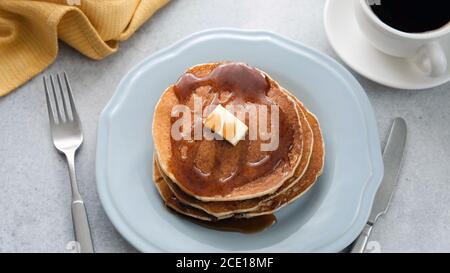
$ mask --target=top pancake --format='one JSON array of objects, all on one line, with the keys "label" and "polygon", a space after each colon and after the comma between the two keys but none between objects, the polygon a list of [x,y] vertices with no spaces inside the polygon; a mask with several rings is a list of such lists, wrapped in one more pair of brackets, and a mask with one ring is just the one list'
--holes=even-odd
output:
[{"label": "top pancake", "polygon": [[[273,193],[282,186],[284,182],[292,176],[301,159],[303,146],[302,128],[295,101],[283,91],[281,87],[266,74],[260,71],[242,64],[234,66],[227,66],[221,63],[212,63],[193,67],[188,70],[176,85],[170,86],[163,94],[156,107],[153,124],[153,132],[156,154],[162,170],[183,192],[203,201],[228,201],[254,198]],[[271,151],[260,151],[260,144],[265,142],[261,139],[249,140],[248,135],[235,146],[223,140],[174,140],[171,136],[171,130],[174,119],[171,115],[173,107],[182,104],[194,110],[194,94],[202,99],[204,107],[211,104],[251,106],[266,105],[270,106],[275,105],[279,107],[279,128],[280,132],[278,149]],[[231,79],[224,76],[216,77],[218,73],[227,69],[233,69],[233,75]],[[265,88],[262,78],[267,84],[267,90],[257,96],[249,90],[253,90]],[[208,83],[202,85],[192,84],[192,79],[199,79]],[[204,79],[214,78],[221,80],[221,86]],[[180,88],[180,83],[187,82],[191,88]],[[270,119],[272,112],[269,108],[268,127],[270,127]],[[199,121],[194,119],[190,125],[198,125]],[[248,119],[240,119],[248,125]],[[233,82],[237,74],[239,81]]]},{"label": "top pancake", "polygon": [[169,187],[179,202],[201,210],[219,219],[227,218],[234,214],[242,213],[256,210],[261,202],[274,198],[284,192],[295,184],[295,182],[303,176],[309,163],[313,147],[313,132],[301,107],[301,103],[299,101],[296,106],[301,117],[303,143],[301,159],[292,177],[286,180],[283,185],[279,188],[274,193],[255,198],[238,201],[225,201],[203,202],[185,193],[176,185],[162,172],[161,174]]}]

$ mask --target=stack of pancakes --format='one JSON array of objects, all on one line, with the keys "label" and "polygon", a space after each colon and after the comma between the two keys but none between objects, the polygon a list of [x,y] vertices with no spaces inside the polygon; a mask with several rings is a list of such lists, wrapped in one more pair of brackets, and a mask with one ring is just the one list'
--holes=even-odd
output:
[{"label": "stack of pancakes", "polygon": [[[324,161],[324,145],[318,120],[301,102],[262,71],[241,63],[209,63],[191,67],[182,75],[177,83],[171,86],[164,92],[155,109],[153,124],[153,135],[155,147],[153,180],[165,204],[177,212],[203,221],[215,221],[228,218],[250,218],[263,215],[271,214],[296,200],[312,186],[322,172]],[[171,134],[172,127],[176,121],[172,112],[176,105],[185,105],[194,112],[194,95],[203,99],[205,105],[220,105],[224,107],[230,104],[239,105],[275,105],[279,107],[279,147],[272,151],[262,151],[259,146],[265,141],[259,138],[252,140],[247,136],[234,146],[225,140],[191,139],[175,140]],[[200,114],[200,120],[192,119],[192,128],[199,125],[205,117]],[[248,119],[241,120],[250,128]]]}]

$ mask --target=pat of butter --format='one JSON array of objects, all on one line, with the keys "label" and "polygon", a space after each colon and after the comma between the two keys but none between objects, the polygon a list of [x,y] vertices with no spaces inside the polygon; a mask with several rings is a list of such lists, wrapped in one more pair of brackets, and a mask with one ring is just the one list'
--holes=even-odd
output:
[{"label": "pat of butter", "polygon": [[243,122],[222,106],[218,105],[206,118],[204,121],[204,125],[214,132],[222,137],[235,146],[238,142],[244,138],[248,128]]}]

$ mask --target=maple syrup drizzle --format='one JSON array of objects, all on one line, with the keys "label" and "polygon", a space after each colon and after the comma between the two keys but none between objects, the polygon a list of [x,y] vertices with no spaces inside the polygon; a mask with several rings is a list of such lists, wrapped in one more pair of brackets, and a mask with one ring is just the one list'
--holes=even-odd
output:
[{"label": "maple syrup drizzle", "polygon": [[245,233],[245,234],[254,233],[260,232],[265,230],[276,223],[277,219],[274,214],[270,214],[258,216],[250,218],[229,218],[225,219],[208,221],[202,220],[188,216],[190,214],[195,214],[196,209],[194,209],[180,202],[175,196],[171,196],[166,202],[171,203],[182,211],[187,214],[182,214],[168,207],[169,211],[182,217],[194,223],[206,228],[223,231]]},{"label": "maple syrup drizzle", "polygon": [[263,231],[277,222],[275,214],[269,214],[265,215],[258,216],[251,218],[231,218],[215,221],[209,221],[193,220],[193,222],[205,227],[216,230],[232,232],[249,233],[255,233]]},{"label": "maple syrup drizzle", "polygon": [[[207,162],[213,166],[212,171],[201,172],[196,164],[195,159],[204,141],[190,141],[184,140],[176,141],[171,137],[172,152],[169,167],[177,180],[192,192],[201,195],[225,195],[234,189],[258,178],[268,174],[280,165],[280,163],[288,160],[288,155],[293,142],[293,130],[287,122],[283,109],[279,109],[279,145],[277,150],[269,152],[261,156],[266,157],[257,164],[253,164],[246,156],[249,152],[250,142],[247,137],[234,146],[225,141],[214,141],[212,162]],[[241,105],[250,103],[269,106],[268,110],[274,103],[267,95],[271,88],[271,84],[265,74],[254,68],[242,63],[227,63],[218,66],[205,77],[198,77],[189,72],[182,75],[174,87],[175,94],[181,103],[186,103],[198,87],[209,86],[209,92],[216,93],[209,104],[216,105],[220,103],[219,96],[224,93],[227,97],[226,104]],[[231,171],[232,175],[221,173],[222,165],[228,163],[225,155],[231,154],[236,166]],[[178,119],[172,118],[172,124]],[[248,117],[245,122],[248,127]]]}]

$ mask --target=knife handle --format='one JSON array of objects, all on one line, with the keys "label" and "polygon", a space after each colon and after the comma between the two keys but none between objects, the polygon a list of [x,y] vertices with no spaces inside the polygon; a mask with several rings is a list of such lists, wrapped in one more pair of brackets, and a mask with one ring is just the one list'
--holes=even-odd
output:
[{"label": "knife handle", "polygon": [[368,224],[367,223],[359,236],[355,241],[352,247],[350,252],[353,253],[364,253],[366,248],[366,245],[371,234],[373,225]]}]

